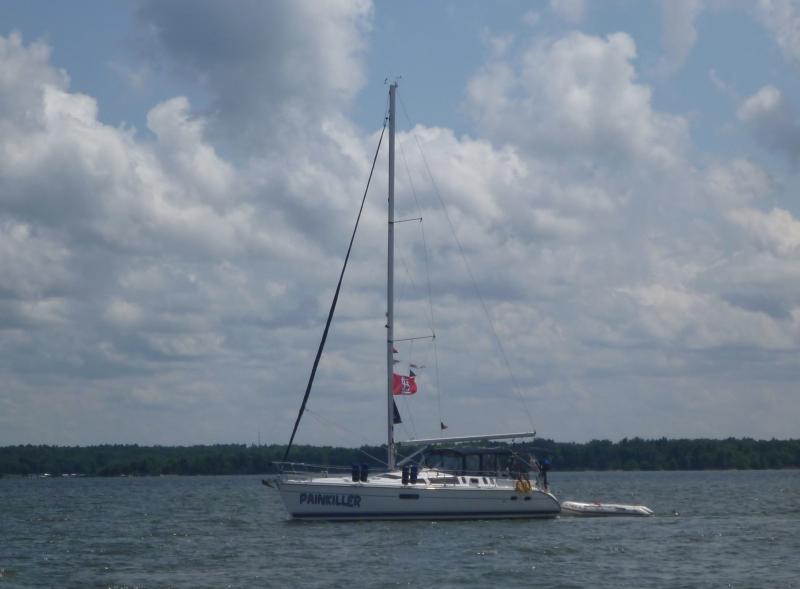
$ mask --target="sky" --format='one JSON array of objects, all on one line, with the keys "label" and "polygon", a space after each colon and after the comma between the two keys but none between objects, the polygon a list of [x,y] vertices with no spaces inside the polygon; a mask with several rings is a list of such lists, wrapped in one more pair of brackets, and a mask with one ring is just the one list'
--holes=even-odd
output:
[{"label": "sky", "polygon": [[[443,421],[453,436],[530,430],[561,442],[642,436],[800,438],[800,190],[800,2],[789,0],[555,0],[535,2],[248,1],[227,3],[198,0],[59,3],[11,0],[0,5],[0,444],[198,444],[287,442],[306,385],[385,116],[388,80],[399,81],[397,216],[420,221],[397,224],[396,338],[423,338],[396,344],[399,373],[417,364],[418,394],[397,399],[404,421],[398,439],[438,436]],[[330,335],[297,443],[355,446],[385,440],[385,294],[387,159],[384,143]]]}]

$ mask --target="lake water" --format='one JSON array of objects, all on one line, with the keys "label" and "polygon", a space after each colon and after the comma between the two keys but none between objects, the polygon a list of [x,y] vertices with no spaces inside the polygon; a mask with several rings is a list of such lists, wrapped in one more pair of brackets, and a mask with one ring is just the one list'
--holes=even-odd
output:
[{"label": "lake water", "polygon": [[561,499],[594,500],[647,504],[657,512],[654,518],[587,519],[567,518],[526,521],[425,522],[288,522],[278,495],[254,477],[178,477],[94,479],[0,479],[0,587],[415,587],[452,588],[493,587],[800,587],[800,471],[669,472],[551,473],[552,488]]}]

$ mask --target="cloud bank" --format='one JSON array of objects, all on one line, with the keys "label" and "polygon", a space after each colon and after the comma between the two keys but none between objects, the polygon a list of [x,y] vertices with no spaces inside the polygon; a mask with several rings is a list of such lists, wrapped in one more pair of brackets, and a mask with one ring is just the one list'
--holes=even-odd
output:
[{"label": "cloud bank", "polygon": [[[373,8],[368,2],[243,4],[235,14],[215,3],[143,3],[139,11],[151,59],[207,91],[209,104],[198,108],[179,95],[151,107],[146,132],[100,123],[96,99],[71,89],[69,76],[52,65],[48,47],[15,34],[0,39],[0,372],[0,442],[92,443],[101,441],[179,443],[263,439],[283,443],[300,400],[379,131],[362,132],[345,114],[362,84]],[[480,133],[479,139],[439,127],[403,128],[399,135],[398,215],[423,216],[429,257],[440,379],[429,344],[400,345],[402,359],[426,364],[420,393],[404,405],[406,436],[434,434],[441,417],[455,434],[528,427],[448,226],[453,224],[540,434],[564,440],[622,436],[792,436],[800,403],[793,391],[800,331],[800,223],[770,172],[751,159],[698,153],[687,117],[659,110],[637,69],[637,44],[627,32],[599,36],[573,31],[546,37],[532,36],[486,58],[468,82],[465,107]],[[382,440],[382,360],[385,158],[383,154],[336,323],[301,438],[304,442],[357,443]],[[398,228],[398,335],[415,336],[430,329],[420,227],[407,224]],[[767,86],[740,105],[737,116],[768,148],[796,155],[792,108],[777,88]],[[567,19],[578,23],[583,3],[552,4]],[[330,420],[360,432],[354,437],[326,426]],[[437,190],[447,204],[448,221],[438,206]]]}]

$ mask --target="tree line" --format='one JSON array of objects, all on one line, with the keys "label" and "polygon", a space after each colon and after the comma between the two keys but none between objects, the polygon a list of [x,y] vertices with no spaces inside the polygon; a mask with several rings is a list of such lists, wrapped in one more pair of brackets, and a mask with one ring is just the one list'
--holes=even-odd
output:
[{"label": "tree line", "polygon": [[[23,445],[0,447],[0,476],[63,475],[106,476],[209,475],[258,474],[276,472],[274,462],[282,460],[285,449],[283,445],[227,445],[171,446],[110,445],[74,446]],[[656,439],[626,438],[620,441],[596,440],[585,443],[559,442],[543,439],[510,447],[550,459],[555,470],[672,470],[800,468],[800,440],[708,439]],[[366,446],[355,448],[305,445],[293,447],[289,460],[309,464],[346,466],[365,463],[378,469],[385,454],[385,446]]]}]

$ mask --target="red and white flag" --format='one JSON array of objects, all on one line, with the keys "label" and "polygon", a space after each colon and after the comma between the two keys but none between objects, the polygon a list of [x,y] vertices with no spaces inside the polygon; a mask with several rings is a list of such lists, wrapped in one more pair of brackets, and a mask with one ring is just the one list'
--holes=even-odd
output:
[{"label": "red and white flag", "polygon": [[393,395],[414,395],[417,391],[417,387],[414,376],[407,376],[394,373],[393,376]]}]

